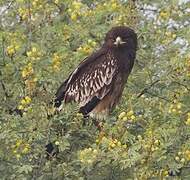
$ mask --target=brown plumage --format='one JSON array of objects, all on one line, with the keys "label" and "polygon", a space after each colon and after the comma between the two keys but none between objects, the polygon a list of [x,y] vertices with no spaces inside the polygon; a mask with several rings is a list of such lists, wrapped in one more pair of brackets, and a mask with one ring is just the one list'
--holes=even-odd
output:
[{"label": "brown plumage", "polygon": [[73,101],[79,103],[80,107],[80,112],[86,115],[90,115],[94,116],[94,114],[99,115],[106,114],[110,113],[119,101],[123,91],[124,86],[131,71],[133,66],[136,54],[137,44],[137,37],[135,32],[131,29],[127,27],[123,26],[117,26],[119,27],[114,27],[106,34],[105,41],[102,47],[91,55],[82,61],[77,68],[73,71],[65,82],[61,85],[56,94],[55,105],[57,107],[61,106],[62,100],[65,104]]}]

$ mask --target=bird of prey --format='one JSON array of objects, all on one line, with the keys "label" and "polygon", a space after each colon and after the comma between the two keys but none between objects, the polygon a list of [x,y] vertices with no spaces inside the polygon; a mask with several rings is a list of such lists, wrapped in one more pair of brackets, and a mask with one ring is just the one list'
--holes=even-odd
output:
[{"label": "bird of prey", "polygon": [[114,108],[118,103],[122,95],[123,90],[124,86],[133,67],[134,62],[136,54],[137,46],[137,36],[135,32],[131,28],[124,26],[118,26],[113,28],[107,32],[103,45],[100,49],[93,53],[82,61],[57,90],[55,101],[55,106],[59,108],[63,103],[75,102],[79,104],[80,108],[79,112],[85,116],[89,116],[97,118],[106,117]]}]

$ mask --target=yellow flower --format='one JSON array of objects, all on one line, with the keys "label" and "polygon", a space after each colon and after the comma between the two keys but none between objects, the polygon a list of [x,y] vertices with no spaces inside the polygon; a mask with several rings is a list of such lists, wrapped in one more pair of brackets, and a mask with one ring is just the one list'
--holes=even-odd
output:
[{"label": "yellow flower", "polygon": [[118,117],[120,119],[122,119],[126,114],[126,112],[121,112]]},{"label": "yellow flower", "polygon": [[25,78],[31,75],[32,73],[33,75],[33,71],[32,64],[30,63],[25,67],[23,68],[22,73],[22,77]]},{"label": "yellow flower", "polygon": [[128,117],[126,116],[122,118],[123,121],[127,121],[128,119]]},{"label": "yellow flower", "polygon": [[185,123],[187,124],[185,125],[190,125],[190,118],[188,118]]},{"label": "yellow flower", "polygon": [[18,108],[19,110],[23,110],[24,108],[24,106],[23,105],[19,105]]},{"label": "yellow flower", "polygon": [[128,117],[133,115],[134,114],[133,110],[129,110],[131,111],[127,112],[127,115]]},{"label": "yellow flower", "polygon": [[20,103],[23,105],[27,104],[26,103],[25,99],[22,99]]},{"label": "yellow flower", "polygon": [[113,3],[111,6],[111,7],[114,11],[117,7],[117,3]]},{"label": "yellow flower", "polygon": [[54,52],[52,61],[53,69],[53,70],[58,71],[60,70],[61,61],[61,57],[56,53],[55,54]]},{"label": "yellow flower", "polygon": [[155,145],[159,145],[160,143],[160,142],[157,138],[154,143]]},{"label": "yellow flower", "polygon": [[23,0],[17,0],[18,3],[23,3],[25,1]]},{"label": "yellow flower", "polygon": [[77,113],[76,115],[77,117],[82,118],[83,116],[83,114],[81,113]]},{"label": "yellow flower", "polygon": [[116,144],[112,142],[108,145],[112,148],[116,147]]},{"label": "yellow flower", "polygon": [[59,0],[54,0],[55,4],[58,4],[59,2]]},{"label": "yellow flower", "polygon": [[23,141],[21,140],[17,140],[15,146],[18,147],[22,144]]},{"label": "yellow flower", "polygon": [[174,109],[173,107],[172,112],[174,112],[175,114],[176,110],[175,107]]},{"label": "yellow flower", "polygon": [[166,170],[164,171],[163,172],[163,176],[168,176],[168,171]]},{"label": "yellow flower", "polygon": [[161,11],[160,13],[160,17],[164,19],[168,18],[169,17],[169,13],[165,11]]},{"label": "yellow flower", "polygon": [[16,158],[18,161],[21,157],[21,155],[20,154],[16,154]]},{"label": "yellow flower", "polygon": [[59,141],[55,141],[55,145],[59,146],[58,145],[60,144]]},{"label": "yellow flower", "polygon": [[174,35],[173,33],[172,38],[175,39],[177,35],[175,33]]},{"label": "yellow flower", "polygon": [[185,158],[183,158],[179,161],[182,163],[185,163]]},{"label": "yellow flower", "polygon": [[72,9],[69,8],[68,11],[70,14],[72,11]]},{"label": "yellow flower", "polygon": [[23,154],[27,154],[28,153],[30,149],[29,146],[25,146],[23,150],[22,151]]},{"label": "yellow flower", "polygon": [[177,105],[177,109],[181,109],[181,103],[178,103]]},{"label": "yellow flower", "polygon": [[21,16],[24,21],[28,16],[29,13],[27,9],[21,8],[18,9],[19,14],[20,18]]},{"label": "yellow flower", "polygon": [[141,135],[139,135],[137,136],[138,140],[142,140],[143,139]]},{"label": "yellow flower", "polygon": [[31,98],[28,96],[26,96],[25,99],[26,104],[29,104],[31,102]]},{"label": "yellow flower", "polygon": [[127,148],[127,145],[125,144],[121,146],[124,148]]},{"label": "yellow flower", "polygon": [[87,160],[87,163],[90,164],[94,161],[91,160]]},{"label": "yellow flower", "polygon": [[179,161],[180,159],[177,155],[175,158],[176,161]]},{"label": "yellow flower", "polygon": [[8,46],[7,49],[7,53],[9,56],[13,56],[11,55],[15,54],[16,51],[15,50],[14,46],[10,45],[12,46]]},{"label": "yellow flower", "polygon": [[77,14],[76,13],[72,13],[71,15],[71,19],[74,21],[77,20]]},{"label": "yellow flower", "polygon": [[182,154],[182,152],[180,151],[177,153],[180,157]]},{"label": "yellow flower", "polygon": [[185,153],[185,157],[189,162],[190,160],[190,150],[186,150]]},{"label": "yellow flower", "polygon": [[81,162],[83,163],[92,164],[96,158],[98,154],[98,151],[96,149],[88,148],[83,149],[85,150],[80,151],[79,157]]},{"label": "yellow flower", "polygon": [[82,3],[74,1],[73,4],[75,10],[79,10],[81,8],[82,4]]},{"label": "yellow flower", "polygon": [[32,52],[36,53],[37,52],[37,48],[36,47],[32,47]]},{"label": "yellow flower", "polygon": [[117,143],[117,146],[121,146],[121,142],[119,140]]},{"label": "yellow flower", "polygon": [[33,52],[29,51],[26,53],[29,58],[32,54],[32,53]]},{"label": "yellow flower", "polygon": [[171,31],[167,31],[165,34],[166,36],[171,37],[172,35]]},{"label": "yellow flower", "polygon": [[130,120],[134,120],[136,118],[133,114],[130,118],[132,119]]}]

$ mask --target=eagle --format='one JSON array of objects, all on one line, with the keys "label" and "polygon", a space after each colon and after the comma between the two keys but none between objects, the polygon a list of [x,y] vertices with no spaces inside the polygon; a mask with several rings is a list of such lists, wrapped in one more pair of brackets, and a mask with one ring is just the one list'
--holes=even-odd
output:
[{"label": "eagle", "polygon": [[129,75],[133,67],[136,55],[137,45],[137,36],[133,29],[126,26],[118,26],[111,28],[107,33],[105,37],[104,42],[101,48],[83,60],[68,77],[61,85],[58,89],[55,96],[55,105],[59,110],[62,106],[62,103],[66,103],[75,102],[79,104],[79,112],[86,116],[98,118],[105,117],[110,114],[114,108],[118,103],[120,99]]}]

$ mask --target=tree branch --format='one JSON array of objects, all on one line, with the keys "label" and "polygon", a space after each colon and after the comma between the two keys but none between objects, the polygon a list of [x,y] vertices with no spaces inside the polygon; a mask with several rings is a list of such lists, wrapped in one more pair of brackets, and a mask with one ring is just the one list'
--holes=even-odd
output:
[{"label": "tree branch", "polygon": [[159,82],[161,81],[159,80],[157,80],[155,81],[148,86],[149,87],[144,88],[141,92],[137,97],[138,98],[140,98],[143,94],[147,93],[150,88]]}]

